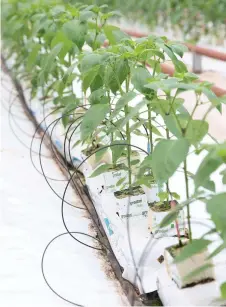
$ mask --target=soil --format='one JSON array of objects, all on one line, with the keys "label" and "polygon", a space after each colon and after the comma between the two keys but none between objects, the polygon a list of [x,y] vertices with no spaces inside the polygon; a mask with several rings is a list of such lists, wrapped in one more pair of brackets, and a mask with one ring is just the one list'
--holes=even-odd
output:
[{"label": "soil", "polygon": [[157,212],[163,212],[170,211],[171,209],[170,203],[167,201],[163,201],[165,202],[158,202],[150,203],[148,204],[152,211]]},{"label": "soil", "polygon": [[179,244],[168,247],[167,249],[170,254],[174,259],[178,254],[176,251],[176,250],[181,249],[187,245],[188,241],[184,242],[183,242],[181,247]]},{"label": "soil", "polygon": [[98,149],[102,146],[104,145],[98,144],[94,147],[93,146],[89,148],[83,150],[82,153],[87,156],[87,157],[91,155]]},{"label": "soil", "polygon": [[125,190],[115,192],[114,194],[116,198],[120,199],[124,198],[128,196],[134,196],[138,195],[145,194],[143,190],[139,185],[138,187],[134,187],[130,190],[131,189],[123,189]]},{"label": "soil", "polygon": [[183,288],[188,288],[193,287],[199,284],[205,284],[216,280],[213,278],[207,278],[205,279],[204,279],[200,281],[191,283],[184,286]]},{"label": "soil", "polygon": [[141,295],[141,299],[144,305],[147,306],[163,306],[163,305],[160,299],[157,291],[153,291],[155,292],[151,292],[146,294]]},{"label": "soil", "polygon": [[118,164],[110,168],[109,167],[109,171],[115,171],[124,170],[125,169],[125,165],[122,163],[120,164]]},{"label": "soil", "polygon": [[[131,157],[135,157],[134,156],[138,157],[139,156],[139,152],[135,151],[132,151],[131,153]],[[121,156],[123,157],[127,157],[127,153],[125,152],[123,152]]]}]

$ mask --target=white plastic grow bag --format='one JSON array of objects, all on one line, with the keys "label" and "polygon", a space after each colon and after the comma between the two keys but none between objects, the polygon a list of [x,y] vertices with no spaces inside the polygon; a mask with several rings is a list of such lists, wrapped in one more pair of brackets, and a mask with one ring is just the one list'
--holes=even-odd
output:
[{"label": "white plastic grow bag", "polygon": [[[158,228],[163,219],[168,215],[170,211],[162,212],[156,212],[149,208],[148,216],[149,228],[151,232],[155,238],[159,238],[165,236],[177,236],[176,225],[174,221],[167,226],[162,228]],[[181,210],[178,215],[177,220],[179,228],[180,233],[181,237],[185,235],[185,229],[184,212],[185,211]]]}]

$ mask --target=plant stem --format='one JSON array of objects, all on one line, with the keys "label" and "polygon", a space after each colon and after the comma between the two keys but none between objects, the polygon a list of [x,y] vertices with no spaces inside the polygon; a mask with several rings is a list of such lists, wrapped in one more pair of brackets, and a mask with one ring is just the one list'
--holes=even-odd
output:
[{"label": "plant stem", "polygon": [[[132,181],[131,164],[131,145],[130,147],[131,141],[130,131],[129,120],[126,125],[126,137],[128,145],[127,148],[127,154],[128,168],[129,184],[129,189],[131,189]],[[125,114],[126,117],[128,113],[128,107],[127,104],[124,108]]]},{"label": "plant stem", "polygon": [[[182,243],[180,233],[178,221],[176,218],[175,222],[177,235],[179,243],[179,246],[182,246]],[[176,203],[173,199],[170,204],[172,209],[174,209],[176,207]]]},{"label": "plant stem", "polygon": [[149,103],[148,105],[148,116],[149,132],[149,137],[150,153],[154,152],[153,151],[153,139],[152,128],[151,113],[151,108]]},{"label": "plant stem", "polygon": [[[169,130],[170,129],[166,128],[166,135],[167,139],[170,139]],[[169,189],[169,181],[168,179],[166,183],[167,190],[168,194],[170,190]],[[167,202],[169,202],[169,193],[167,196]]]},{"label": "plant stem", "polygon": [[[107,93],[109,101],[110,112],[110,116],[111,118],[112,109],[111,108],[111,104],[110,91],[107,91]],[[114,140],[114,135],[112,131],[110,135],[111,135],[111,144]]]},{"label": "plant stem", "polygon": [[[186,198],[189,199],[189,188],[188,181],[187,164],[187,160],[185,160],[184,163],[184,174],[185,178],[186,194]],[[189,241],[192,242],[192,237],[191,222],[190,217],[191,219],[190,212],[190,207],[188,203],[187,205],[187,217],[189,233]]]},{"label": "plant stem", "polygon": [[[129,120],[126,125],[126,136],[128,145],[127,148],[128,157],[127,155],[128,167],[129,185],[129,187],[130,191],[131,190],[132,182],[131,162],[131,142],[130,127]],[[130,75],[129,73],[127,80],[126,78],[126,92],[128,92],[129,91]],[[128,105],[127,104],[124,108],[125,114],[125,118],[129,112],[128,107]]]},{"label": "plant stem", "polygon": [[[169,188],[169,181],[168,179],[166,183],[167,193],[168,193],[167,196],[167,202],[169,202],[169,193],[171,197],[171,201],[170,203],[172,208],[173,208],[177,205],[176,204],[175,200],[173,200],[172,195]],[[179,226],[178,221],[179,220],[175,219],[176,230],[178,239],[179,246],[182,246],[182,244],[181,240]],[[170,139],[169,130],[170,129],[166,128],[166,135],[167,139]]]},{"label": "plant stem", "polygon": [[[186,193],[186,197],[188,201],[189,197],[189,187],[188,178],[187,163],[187,159],[185,159],[184,164],[184,175],[185,181]],[[200,100],[200,96],[198,97],[196,97],[196,103],[193,110],[191,114],[188,122],[184,131],[182,131],[182,135],[185,136],[191,121],[192,121],[193,116],[199,104]],[[186,207],[187,207],[187,219],[188,223],[189,237],[189,241],[192,242],[192,234],[191,223],[190,208],[190,204],[188,203]]]}]

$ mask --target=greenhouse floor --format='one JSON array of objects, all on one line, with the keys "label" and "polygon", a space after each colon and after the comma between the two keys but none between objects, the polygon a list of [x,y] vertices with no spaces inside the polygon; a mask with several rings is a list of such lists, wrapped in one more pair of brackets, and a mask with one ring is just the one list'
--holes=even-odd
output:
[{"label": "greenhouse floor", "polygon": [[[29,150],[34,129],[17,100],[15,100],[11,110],[9,101],[13,102],[13,97],[10,93],[12,89],[12,85],[6,76],[2,75],[3,86],[2,91],[1,116],[1,182],[0,243],[1,262],[0,267],[0,306],[5,307],[67,306],[71,304],[62,300],[49,289],[42,275],[41,262],[44,251],[49,242],[57,236],[65,232],[61,216],[61,200],[53,193],[43,177],[34,167],[31,162]],[[43,270],[48,283],[59,295],[75,304],[87,306],[106,306],[117,306],[128,305],[127,301],[106,260],[95,250],[78,243],[68,235],[62,235],[54,240],[49,246],[46,252],[43,263]],[[92,224],[85,211],[74,208],[70,206],[65,206],[65,220],[70,231],[75,231],[95,235],[92,229]],[[61,197],[67,182],[57,165],[52,159],[49,151],[45,148],[44,153],[46,157],[42,158],[45,174],[59,181],[49,180],[53,188]],[[68,202],[72,202],[74,206],[82,207],[80,201],[71,189],[66,197]],[[96,246],[95,241],[83,235],[75,235],[79,240],[92,246]],[[37,154],[33,151],[32,156],[35,165],[40,172],[39,158]],[[38,152],[40,142],[38,134],[34,142],[33,150]]]}]

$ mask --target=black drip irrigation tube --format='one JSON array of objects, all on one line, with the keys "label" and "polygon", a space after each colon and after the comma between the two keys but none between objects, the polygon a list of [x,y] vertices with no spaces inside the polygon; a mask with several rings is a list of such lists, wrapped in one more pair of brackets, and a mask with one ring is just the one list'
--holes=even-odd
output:
[{"label": "black drip irrigation tube", "polygon": [[[36,130],[31,143],[31,147],[36,133],[41,134],[41,141],[39,153],[39,158],[42,171],[41,172],[35,167],[38,172],[43,175],[48,184],[53,191],[62,201],[62,205],[61,210],[63,222],[67,232],[58,235],[51,240],[47,245],[43,253],[41,261],[41,268],[44,279],[49,288],[60,298],[69,303],[76,306],[82,306],[63,297],[52,288],[47,279],[44,272],[44,258],[47,251],[52,242],[58,238],[65,235],[69,235],[78,242],[91,248],[98,250],[102,250],[110,263],[116,277],[119,281],[129,302],[133,306],[150,306],[158,300],[158,296],[157,291],[150,293],[140,295],[134,285],[122,277],[123,270],[114,254],[109,241],[91,198],[89,194],[89,190],[87,186],[83,184],[80,177],[80,173],[78,169],[81,165],[77,168],[73,168],[73,174],[70,173],[70,166],[65,157],[66,151],[66,137],[64,143],[64,155],[58,152],[56,146],[52,144],[51,136],[54,128],[52,128],[50,136],[46,133],[49,127],[44,130],[38,122],[28,106],[23,93],[23,89],[18,80],[14,78],[7,66],[4,57],[1,55],[3,69],[10,77],[18,93],[18,97],[26,114],[33,124]],[[72,206],[76,208],[75,206],[69,203],[64,199],[69,182],[77,195],[78,195],[84,206],[87,210],[95,226],[95,229],[97,233],[97,237],[93,237],[85,233],[69,231],[65,223],[63,209],[64,203]],[[49,183],[43,169],[41,159],[41,146],[47,139],[48,141],[47,147],[50,149],[54,159],[68,180],[68,184],[65,190],[63,198],[59,196]],[[86,244],[74,237],[73,234],[78,234],[90,237],[97,241],[100,244],[101,248],[97,248]],[[70,144],[72,135],[79,125],[77,125],[69,138],[69,154],[71,162],[73,162],[70,151]],[[58,123],[61,118],[60,118],[55,121],[54,126]],[[108,145],[96,151],[98,151],[110,146]],[[32,153],[32,146],[30,149],[30,156]],[[71,125],[65,134],[68,134]],[[81,164],[85,162],[89,157],[86,158]],[[56,180],[58,179],[48,178],[51,180]],[[84,208],[76,207],[80,210]],[[48,114],[43,121],[50,115]],[[136,148],[141,149],[137,146],[133,146]],[[118,146],[123,144],[114,144]],[[143,150],[146,154],[148,153]]]}]

